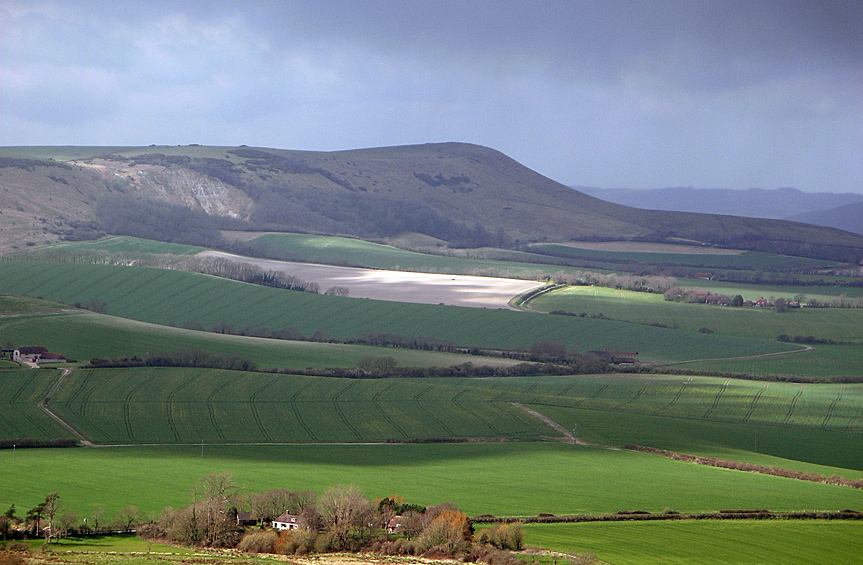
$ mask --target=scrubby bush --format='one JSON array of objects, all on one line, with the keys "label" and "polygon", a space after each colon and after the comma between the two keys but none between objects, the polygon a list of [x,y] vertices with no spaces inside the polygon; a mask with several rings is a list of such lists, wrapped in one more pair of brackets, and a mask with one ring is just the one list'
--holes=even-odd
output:
[{"label": "scrubby bush", "polygon": [[247,534],[243,537],[237,547],[238,550],[254,553],[273,553],[275,543],[279,536],[274,531],[259,531]]}]

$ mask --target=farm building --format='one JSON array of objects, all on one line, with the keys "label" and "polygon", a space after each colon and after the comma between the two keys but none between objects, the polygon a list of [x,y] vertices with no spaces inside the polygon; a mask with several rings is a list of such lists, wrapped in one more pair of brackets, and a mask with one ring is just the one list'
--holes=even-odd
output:
[{"label": "farm building", "polygon": [[299,529],[299,523],[298,521],[299,517],[295,515],[285,513],[274,519],[272,523],[273,528],[277,530],[290,530]]},{"label": "farm building", "polygon": [[60,354],[49,352],[47,348],[43,346],[23,346],[14,350],[12,354],[12,360],[17,362],[42,363],[50,362],[59,363],[66,362],[66,358]]},{"label": "farm building", "polygon": [[403,528],[403,524],[404,518],[400,515],[396,515],[388,522],[387,527],[387,532],[391,534],[397,534]]},{"label": "farm building", "polygon": [[238,512],[236,517],[238,526],[242,526],[255,525],[257,522],[252,516],[251,512]]}]

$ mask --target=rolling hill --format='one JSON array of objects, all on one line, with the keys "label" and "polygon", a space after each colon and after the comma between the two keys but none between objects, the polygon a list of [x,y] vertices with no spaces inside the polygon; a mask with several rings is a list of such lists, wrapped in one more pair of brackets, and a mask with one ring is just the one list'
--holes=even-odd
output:
[{"label": "rolling hill", "polygon": [[107,232],[189,243],[218,242],[218,229],[256,229],[336,234],[365,238],[384,238],[420,232],[442,245],[461,247],[511,247],[537,241],[602,240],[688,241],[855,262],[863,258],[863,236],[838,230],[785,221],[702,214],[642,210],[607,202],[574,190],[541,175],[492,149],[460,142],[328,152],[317,152],[239,147],[9,147],[0,149],[0,189],[3,218],[0,247],[7,249],[65,239],[87,239]]}]

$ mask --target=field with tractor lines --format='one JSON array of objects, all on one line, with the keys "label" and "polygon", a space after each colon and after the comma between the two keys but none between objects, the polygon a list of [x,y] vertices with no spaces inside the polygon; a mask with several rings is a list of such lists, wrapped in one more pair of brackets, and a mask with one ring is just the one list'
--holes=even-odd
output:
[{"label": "field with tractor lines", "polygon": [[677,522],[672,521],[654,522],[562,524],[530,524],[525,526],[525,543],[570,554],[592,554],[604,562],[620,565],[640,565],[644,563],[670,563],[689,565],[719,562],[732,565],[756,565],[766,563],[790,563],[811,565],[856,562],[863,551],[863,525],[858,521],[849,522],[778,521],[747,520],[743,521],[725,520],[721,521]]},{"label": "field with tractor lines", "polygon": [[719,336],[605,320],[482,309],[363,300],[274,289],[192,273],[146,268],[97,265],[0,261],[0,292],[29,295],[66,303],[102,300],[109,314],[159,324],[181,326],[193,322],[207,328],[219,323],[230,323],[234,328],[264,327],[274,330],[292,328],[308,336],[319,333],[328,338],[354,339],[366,333],[386,333],[415,337],[429,337],[459,346],[508,349],[529,348],[536,340],[561,339],[570,350],[580,352],[604,348],[638,351],[643,361],[666,361],[722,358],[799,350],[795,345],[726,336]]}]

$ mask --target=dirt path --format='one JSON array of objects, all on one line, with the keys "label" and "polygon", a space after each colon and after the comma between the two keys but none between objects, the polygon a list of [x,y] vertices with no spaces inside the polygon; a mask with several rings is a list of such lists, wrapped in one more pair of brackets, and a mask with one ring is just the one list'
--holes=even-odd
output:
[{"label": "dirt path", "polygon": [[42,410],[62,426],[69,431],[79,440],[82,445],[90,447],[95,445],[87,439],[70,425],[50,410],[48,406],[51,398],[60,388],[65,382],[67,377],[71,373],[71,369],[62,369],[59,377],[52,386],[43,402],[39,405]]},{"label": "dirt path", "polygon": [[573,444],[586,445],[579,441],[574,434],[550,418],[520,403],[514,402],[509,403],[515,407],[522,410],[531,415],[541,420],[554,429],[560,432],[563,437],[561,439]]}]

